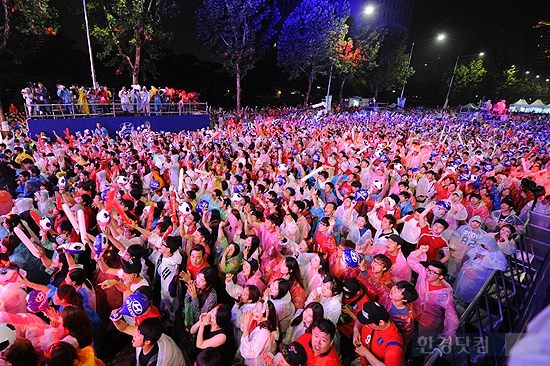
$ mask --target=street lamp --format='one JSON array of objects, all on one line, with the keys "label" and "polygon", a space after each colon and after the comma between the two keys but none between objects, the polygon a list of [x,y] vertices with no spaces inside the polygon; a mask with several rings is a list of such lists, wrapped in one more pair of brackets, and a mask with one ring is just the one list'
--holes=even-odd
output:
[{"label": "street lamp", "polygon": [[365,15],[369,15],[373,14],[375,9],[374,7],[375,6],[369,5],[365,7],[364,12]]},{"label": "street lamp", "polygon": [[457,70],[458,63],[460,58],[475,56],[479,56],[480,57],[484,56],[484,52],[480,52],[482,53],[462,56],[459,54],[457,57],[455,64],[450,81],[448,91],[447,93],[445,102],[443,106],[443,109],[447,108],[449,102],[449,98],[453,83],[456,70]]},{"label": "street lamp", "polygon": [[[413,38],[413,41],[411,45],[411,50],[409,56],[409,67],[410,67],[412,59],[413,52],[415,44],[416,43],[422,43],[427,42],[433,40],[441,41],[445,39],[445,34],[439,34],[438,36],[420,41],[416,42]],[[403,99],[406,83],[404,83],[402,88],[400,97],[400,101],[404,100]],[[404,107],[404,101],[402,107],[403,109]]]},{"label": "street lamp", "polygon": [[88,50],[89,53],[91,72],[93,86],[91,87],[96,88],[96,78],[93,60],[91,44],[90,37],[88,19],[87,15],[86,0],[83,0],[83,6],[85,22],[86,34],[87,34]]}]

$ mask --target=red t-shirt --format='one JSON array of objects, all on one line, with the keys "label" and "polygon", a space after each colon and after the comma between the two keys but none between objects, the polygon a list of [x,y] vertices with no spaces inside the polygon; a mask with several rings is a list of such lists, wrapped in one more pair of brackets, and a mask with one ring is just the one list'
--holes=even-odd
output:
[{"label": "red t-shirt", "polygon": [[[389,327],[381,331],[374,330],[368,325],[363,325],[361,329],[361,342],[375,357],[387,366],[402,366],[404,350],[402,338],[397,328],[393,322],[391,322]],[[367,361],[365,357],[361,357],[361,363],[365,366],[367,365]]]},{"label": "red t-shirt", "polygon": [[329,351],[326,353],[318,355],[315,355],[314,351],[312,348],[311,342],[312,334],[308,333],[303,333],[297,340],[304,348],[307,354],[307,361],[306,366],[343,366],[337,352],[334,347],[331,347]]},{"label": "red t-shirt", "polygon": [[208,267],[209,267],[209,264],[205,260],[201,266],[197,267],[193,266],[188,258],[187,265],[187,270],[191,276],[191,277],[194,281],[196,278],[196,276],[203,268]]},{"label": "red t-shirt", "polygon": [[421,228],[421,235],[418,242],[417,249],[424,245],[428,245],[429,249],[426,253],[427,257],[427,261],[437,260],[439,250],[443,248],[447,248],[448,246],[447,241],[443,237],[434,235],[428,226],[424,226],[426,227]]}]

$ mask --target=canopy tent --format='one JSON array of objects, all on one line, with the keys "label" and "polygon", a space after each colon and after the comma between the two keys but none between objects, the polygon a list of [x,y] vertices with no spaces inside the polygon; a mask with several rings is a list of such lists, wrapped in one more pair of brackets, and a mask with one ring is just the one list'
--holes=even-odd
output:
[{"label": "canopy tent", "polygon": [[526,108],[525,112],[529,112],[542,113],[546,106],[540,99],[537,99]]},{"label": "canopy tent", "polygon": [[510,105],[509,110],[512,112],[525,112],[525,109],[529,107],[529,103],[524,99],[523,98]]},{"label": "canopy tent", "polygon": [[477,105],[473,103],[469,103],[465,105],[461,108],[468,110],[475,110],[479,109],[478,105]]}]

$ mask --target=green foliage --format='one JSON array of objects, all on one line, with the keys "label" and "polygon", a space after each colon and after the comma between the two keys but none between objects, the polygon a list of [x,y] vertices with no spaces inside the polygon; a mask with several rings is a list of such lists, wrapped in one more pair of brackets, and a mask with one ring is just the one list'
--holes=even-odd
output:
[{"label": "green foliage", "polygon": [[349,32],[348,26],[342,27],[333,47],[330,55],[330,59],[338,75],[342,78],[348,79],[353,78],[364,69],[371,69],[376,66],[375,60],[380,44],[380,34],[374,29],[370,27],[365,27],[355,30],[355,32]]},{"label": "green foliage", "polygon": [[503,71],[503,77],[497,88],[497,95],[501,98],[513,102],[521,98],[527,98],[530,96],[538,96],[550,94],[549,85],[544,85],[538,82],[531,76],[524,74],[520,74],[518,68],[513,67]]},{"label": "green foliage", "polygon": [[197,22],[198,39],[204,43],[213,59],[223,64],[225,69],[232,75],[236,75],[237,83],[237,109],[240,110],[240,95],[241,91],[240,80],[246,75],[248,71],[254,68],[256,63],[270,47],[270,42],[276,34],[276,26],[281,18],[278,8],[269,6],[265,0],[204,0],[203,6],[197,9],[195,15]]},{"label": "green foliage", "polygon": [[373,93],[378,97],[378,92],[388,90],[403,85],[414,74],[414,70],[409,65],[409,55],[405,52],[406,48],[407,33],[403,28],[392,26],[387,26],[379,30],[382,39],[375,60],[377,67],[370,70],[365,70],[364,75],[366,84]]},{"label": "green foliage", "polygon": [[119,0],[115,1],[103,0],[87,0],[87,8],[92,26],[90,32],[99,42],[103,50],[98,56],[106,61],[109,66],[119,65],[121,70],[129,70],[134,84],[138,83],[139,77],[146,71],[155,74],[154,62],[162,57],[162,49],[172,37],[172,33],[163,29],[163,21],[172,17],[178,12],[175,0]]},{"label": "green foliage", "polygon": [[56,34],[58,26],[54,21],[57,15],[57,11],[49,6],[49,0],[3,0],[0,4],[0,8],[2,15],[0,18],[0,52],[8,53],[12,55],[15,62],[20,62],[24,56],[36,50],[45,36]]},{"label": "green foliage", "polygon": [[473,98],[478,92],[479,87],[487,73],[487,71],[484,67],[482,59],[469,61],[471,62],[466,65],[460,64],[455,72],[452,92],[455,99],[456,98],[462,96],[469,98]]}]

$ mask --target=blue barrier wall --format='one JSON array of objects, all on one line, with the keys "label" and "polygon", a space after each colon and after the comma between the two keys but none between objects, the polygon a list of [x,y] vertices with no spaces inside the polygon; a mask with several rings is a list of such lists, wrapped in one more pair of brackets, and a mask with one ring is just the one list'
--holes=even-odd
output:
[{"label": "blue barrier wall", "polygon": [[182,130],[196,130],[207,127],[210,125],[209,115],[167,115],[165,116],[146,116],[85,118],[67,119],[37,119],[27,120],[30,136],[34,138],[40,132],[45,131],[50,138],[54,138],[52,131],[54,129],[59,136],[64,136],[63,130],[69,128],[71,133],[78,131],[82,132],[86,129],[93,131],[96,127],[96,123],[99,122],[107,129],[110,134],[114,134],[121,130],[123,125],[138,127],[149,121],[152,131],[161,131],[178,132]]}]

